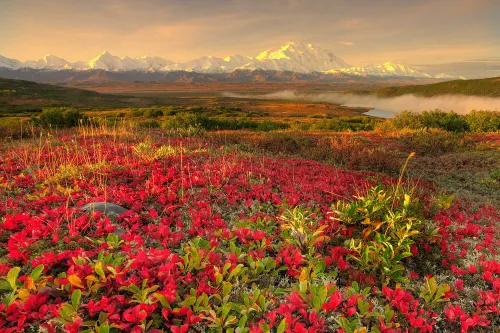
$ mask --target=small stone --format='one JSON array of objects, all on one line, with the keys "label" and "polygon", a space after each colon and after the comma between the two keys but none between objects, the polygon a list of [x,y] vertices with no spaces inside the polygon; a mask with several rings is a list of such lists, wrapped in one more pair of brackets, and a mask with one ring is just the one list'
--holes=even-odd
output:
[{"label": "small stone", "polygon": [[101,212],[109,216],[116,216],[122,214],[127,211],[129,210],[125,208],[115,204],[106,202],[95,202],[93,203],[89,203],[80,207],[80,209],[85,211],[88,212]]}]

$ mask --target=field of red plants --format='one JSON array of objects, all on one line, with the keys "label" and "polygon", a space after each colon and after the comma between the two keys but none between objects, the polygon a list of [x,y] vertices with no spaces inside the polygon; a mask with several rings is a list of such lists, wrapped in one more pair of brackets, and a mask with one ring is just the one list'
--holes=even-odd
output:
[{"label": "field of red plants", "polygon": [[[472,208],[470,204],[437,193],[434,188],[421,182],[383,177],[374,173],[338,169],[316,161],[253,155],[207,144],[201,139],[174,139],[128,135],[93,135],[77,133],[68,136],[47,137],[0,144],[0,332],[252,332],[343,332],[347,333],[384,332],[500,332],[500,260],[499,213],[491,207]],[[91,202],[109,202],[125,207],[127,211],[118,215],[84,211],[80,207]]]}]

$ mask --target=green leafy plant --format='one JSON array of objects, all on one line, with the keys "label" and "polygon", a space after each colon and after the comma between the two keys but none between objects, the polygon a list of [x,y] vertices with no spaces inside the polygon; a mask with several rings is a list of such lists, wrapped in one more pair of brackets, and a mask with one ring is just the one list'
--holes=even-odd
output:
[{"label": "green leafy plant", "polygon": [[119,289],[127,291],[132,293],[132,298],[131,303],[148,304],[152,304],[156,302],[152,294],[160,287],[158,285],[154,285],[150,287],[147,287],[148,280],[146,278],[142,283],[141,288],[140,288],[134,284],[128,286],[124,286]]},{"label": "green leafy plant", "polygon": [[150,141],[145,141],[133,146],[132,148],[135,154],[140,158],[147,161],[153,161],[176,155],[177,154],[185,150],[181,147],[174,147],[170,145],[163,145],[157,148],[156,149]]},{"label": "green leafy plant", "polygon": [[381,279],[384,284],[388,284],[391,280],[398,282],[406,282],[405,269],[401,262],[405,258],[412,256],[410,251],[409,242],[405,242],[396,247],[391,243],[391,237],[376,232],[374,240],[366,242],[362,240],[350,240],[349,248],[357,254],[348,257],[359,264],[363,270],[375,273],[380,273]]},{"label": "green leafy plant", "polygon": [[72,292],[71,298],[71,303],[64,303],[61,308],[59,312],[59,320],[64,324],[69,324],[73,323],[78,316],[78,312],[82,295],[81,289],[77,289]]},{"label": "green leafy plant", "polygon": [[427,278],[426,276],[425,282],[421,288],[420,296],[424,299],[426,303],[432,306],[435,306],[440,303],[444,302],[448,302],[450,299],[445,296],[446,293],[450,291],[451,287],[447,284],[438,284],[435,277]]},{"label": "green leafy plant", "polygon": [[315,250],[315,246],[319,243],[329,240],[329,237],[324,235],[324,231],[329,225],[322,225],[318,226],[316,222],[311,218],[311,214],[306,210],[300,207],[295,207],[293,210],[287,209],[281,217],[282,223],[281,227],[283,231],[283,238],[287,241],[298,246],[303,252],[313,256]]}]

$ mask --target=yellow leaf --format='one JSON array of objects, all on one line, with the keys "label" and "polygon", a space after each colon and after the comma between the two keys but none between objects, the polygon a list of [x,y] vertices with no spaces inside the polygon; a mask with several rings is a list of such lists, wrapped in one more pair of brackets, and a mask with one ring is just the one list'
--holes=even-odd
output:
[{"label": "yellow leaf", "polygon": [[331,238],[327,236],[320,236],[318,237],[312,241],[310,245],[313,246],[322,241],[327,241]]},{"label": "yellow leaf", "polygon": [[79,288],[85,289],[83,288],[85,288],[82,283],[81,279],[76,275],[73,274],[68,277],[69,282],[73,285]]},{"label": "yellow leaf", "polygon": [[306,269],[302,269],[301,273],[299,277],[299,281],[302,282],[309,280],[307,278],[307,273]]},{"label": "yellow leaf", "polygon": [[31,276],[27,276],[24,282],[24,286],[29,290],[33,290],[35,289],[35,285],[32,277]]},{"label": "yellow leaf", "polygon": [[96,282],[100,282],[99,281],[94,275],[89,275],[84,279]]},{"label": "yellow leaf", "polygon": [[98,275],[104,279],[106,278],[103,268],[102,262],[97,262],[95,265],[95,271]]},{"label": "yellow leaf", "polygon": [[370,237],[371,232],[370,228],[365,228],[363,231],[363,237],[365,240],[368,239],[369,235]]},{"label": "yellow leaf", "polygon": [[27,289],[21,288],[23,289],[19,289],[18,294],[19,299],[23,300],[21,301],[26,301],[30,295],[30,293]]},{"label": "yellow leaf", "polygon": [[319,227],[318,226],[317,231],[321,231],[321,233],[324,229],[328,228],[328,225],[323,225]]},{"label": "yellow leaf", "polygon": [[356,329],[355,328],[354,333],[365,333],[367,332],[367,328],[365,327],[361,327],[361,328]]}]

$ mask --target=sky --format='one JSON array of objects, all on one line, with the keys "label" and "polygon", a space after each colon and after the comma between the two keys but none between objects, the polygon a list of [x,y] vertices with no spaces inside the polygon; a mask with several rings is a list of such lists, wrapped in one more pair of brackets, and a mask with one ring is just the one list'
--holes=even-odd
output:
[{"label": "sky", "polygon": [[483,71],[500,74],[500,0],[195,0],[49,0],[0,0],[0,55],[24,61],[38,58],[51,53],[70,61],[89,60],[106,50],[117,56],[133,56],[154,55],[181,62],[207,55],[223,57],[232,54],[255,56],[264,50],[293,41],[316,44],[331,51],[352,65],[364,65],[392,60],[419,66],[432,74],[447,69],[448,74]]}]

